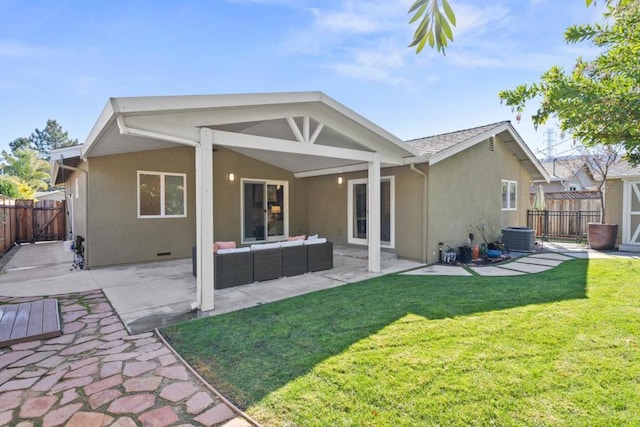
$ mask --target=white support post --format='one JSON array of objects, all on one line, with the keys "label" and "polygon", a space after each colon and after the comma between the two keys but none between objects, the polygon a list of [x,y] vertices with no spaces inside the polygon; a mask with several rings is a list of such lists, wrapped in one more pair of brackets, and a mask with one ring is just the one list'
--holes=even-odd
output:
[{"label": "white support post", "polygon": [[213,132],[207,128],[200,128],[200,143],[196,150],[196,210],[197,254],[197,301],[201,311],[209,311],[214,309],[214,280],[213,240]]},{"label": "white support post", "polygon": [[381,198],[380,191],[380,153],[375,153],[372,161],[368,163],[368,204],[367,225],[368,247],[368,267],[370,272],[380,272],[381,268],[380,261],[380,235],[381,221],[380,202]]},{"label": "white support post", "polygon": [[309,143],[310,141],[310,117],[308,116],[304,116],[303,121],[303,138],[305,143]]}]

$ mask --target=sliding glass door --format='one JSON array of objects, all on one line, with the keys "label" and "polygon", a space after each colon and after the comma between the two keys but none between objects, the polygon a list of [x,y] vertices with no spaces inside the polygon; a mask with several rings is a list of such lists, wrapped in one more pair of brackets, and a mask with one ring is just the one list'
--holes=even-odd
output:
[{"label": "sliding glass door", "polygon": [[[367,245],[368,217],[368,179],[357,179],[355,180],[349,180],[348,195],[348,213],[349,243]],[[380,216],[381,220],[380,231],[381,246],[386,247],[394,247],[394,177],[382,177],[380,185]]]},{"label": "sliding glass door", "polygon": [[242,242],[253,242],[277,240],[281,240],[288,235],[288,198],[287,189],[288,183],[284,181],[267,181],[242,179]]}]

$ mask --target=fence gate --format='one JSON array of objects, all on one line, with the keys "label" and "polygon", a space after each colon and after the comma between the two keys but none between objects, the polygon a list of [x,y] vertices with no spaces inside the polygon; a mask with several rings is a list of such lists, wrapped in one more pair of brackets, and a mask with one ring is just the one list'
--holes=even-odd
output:
[{"label": "fence gate", "polygon": [[65,234],[65,208],[64,201],[45,200],[34,203],[34,200],[16,200],[15,204],[16,214],[17,232],[16,239],[17,243],[23,243],[41,241],[64,240]]},{"label": "fence gate", "polygon": [[535,230],[537,238],[544,240],[566,241],[579,243],[587,241],[588,222],[598,222],[600,218],[600,211],[547,211],[527,210],[527,226]]}]

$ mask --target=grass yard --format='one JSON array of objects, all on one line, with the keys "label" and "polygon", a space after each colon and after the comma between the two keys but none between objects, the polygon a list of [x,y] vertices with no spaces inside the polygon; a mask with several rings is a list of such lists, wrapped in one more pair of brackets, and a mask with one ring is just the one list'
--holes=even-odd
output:
[{"label": "grass yard", "polygon": [[264,426],[470,426],[522,426],[637,426],[640,422],[640,260],[622,259],[608,260],[572,260],[544,273],[512,277],[448,277],[391,275],[220,316],[188,322],[161,330],[173,347],[212,384]]}]

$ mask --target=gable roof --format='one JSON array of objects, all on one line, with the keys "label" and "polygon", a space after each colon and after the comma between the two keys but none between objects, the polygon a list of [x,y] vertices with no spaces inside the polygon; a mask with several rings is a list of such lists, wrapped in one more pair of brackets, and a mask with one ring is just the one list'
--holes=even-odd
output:
[{"label": "gable roof", "polygon": [[415,139],[406,142],[417,150],[420,156],[430,157],[447,149],[495,129],[509,121],[503,121],[472,128]]},{"label": "gable roof", "polygon": [[610,167],[608,174],[608,179],[616,179],[635,178],[640,177],[640,165],[633,167],[626,159],[621,159]]},{"label": "gable roof", "polygon": [[508,120],[476,127],[407,141],[408,145],[418,152],[419,156],[405,163],[416,163],[427,162],[431,165],[435,164],[476,145],[498,135],[506,146],[523,165],[534,180],[543,180],[548,182],[549,175]]},{"label": "gable roof", "polygon": [[375,153],[379,153],[382,165],[403,165],[403,159],[418,154],[397,137],[321,92],[305,92],[133,97],[111,98],[88,136],[82,151],[82,158],[185,146],[197,146],[202,129],[209,129],[214,133],[215,145],[222,146],[292,172],[298,176],[325,174],[359,165]]}]

